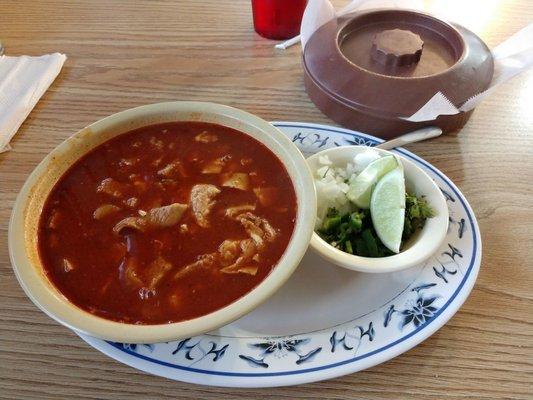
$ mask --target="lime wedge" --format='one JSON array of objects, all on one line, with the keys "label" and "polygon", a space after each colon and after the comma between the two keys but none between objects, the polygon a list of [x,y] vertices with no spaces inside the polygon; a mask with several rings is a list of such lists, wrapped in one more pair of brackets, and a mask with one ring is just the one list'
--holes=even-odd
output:
[{"label": "lime wedge", "polygon": [[404,225],[405,207],[405,183],[403,169],[398,167],[384,175],[377,183],[372,193],[370,204],[370,208],[373,225],[379,238],[386,247],[395,253],[399,253]]},{"label": "lime wedge", "polygon": [[348,199],[360,208],[368,209],[370,205],[370,200],[373,187],[380,178],[398,166],[398,163],[393,155],[389,155],[380,158],[368,164],[358,176],[350,183],[347,195]]}]

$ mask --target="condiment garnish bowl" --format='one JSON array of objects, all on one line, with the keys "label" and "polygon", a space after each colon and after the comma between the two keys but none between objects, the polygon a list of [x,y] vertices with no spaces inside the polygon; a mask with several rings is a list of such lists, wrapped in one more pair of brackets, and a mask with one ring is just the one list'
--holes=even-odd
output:
[{"label": "condiment garnish bowl", "polygon": [[[381,156],[392,154],[400,160],[404,170],[407,190],[419,196],[423,196],[435,212],[435,216],[426,220],[425,224],[422,229],[418,232],[406,243],[405,248],[398,253],[391,256],[372,258],[349,254],[332,246],[314,232],[309,246],[323,258],[339,266],[356,271],[370,273],[383,273],[400,271],[422,263],[433,255],[441,245],[447,233],[449,218],[448,209],[445,198],[438,186],[420,167],[398,154],[375,148]],[[308,164],[314,177],[319,166],[319,157],[328,156],[334,167],[343,167],[358,154],[369,149],[365,146],[343,146],[324,150],[313,155],[307,159]]]}]

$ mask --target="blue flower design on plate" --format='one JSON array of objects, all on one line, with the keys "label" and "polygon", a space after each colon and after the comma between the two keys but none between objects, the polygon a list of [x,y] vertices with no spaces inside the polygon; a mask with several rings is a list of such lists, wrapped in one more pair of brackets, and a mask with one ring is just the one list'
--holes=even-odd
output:
[{"label": "blue flower design on plate", "polygon": [[350,351],[355,349],[354,353],[357,354],[358,351],[362,343],[364,338],[367,337],[369,342],[373,342],[375,335],[375,330],[373,326],[373,322],[369,322],[368,328],[361,326],[356,326],[354,329],[355,333],[346,330],[341,338],[338,331],[334,331],[329,340],[331,345],[331,352],[334,353],[338,349],[338,345],[341,345],[344,350]]},{"label": "blue flower design on plate", "polygon": [[298,365],[312,360],[322,349],[321,347],[317,347],[310,350],[306,351],[301,348],[311,341],[308,339],[299,339],[288,338],[284,339],[272,339],[262,342],[249,344],[249,347],[261,350],[259,355],[255,357],[241,354],[238,357],[247,362],[251,365],[257,367],[268,368],[269,364],[264,361],[269,357],[272,356],[276,358],[283,358],[293,354],[297,356],[295,363]]},{"label": "blue flower design on plate", "polygon": [[191,337],[183,340],[178,343],[176,348],[172,351],[172,355],[184,353],[186,360],[194,361],[193,365],[211,355],[212,355],[211,359],[214,363],[223,358],[229,346],[228,344],[219,346],[218,344],[212,341],[208,341],[206,349],[202,339],[194,340]]},{"label": "blue flower design on plate", "polygon": [[139,344],[123,343],[115,342],[116,346],[121,346],[123,349],[136,352],[140,348],[144,348],[151,352],[154,350],[155,345],[153,344]]},{"label": "blue flower design on plate", "polygon": [[385,314],[383,326],[386,328],[395,314],[401,315],[401,319],[400,330],[412,323],[416,329],[417,328],[429,322],[435,315],[439,308],[434,305],[435,301],[440,297],[437,295],[425,296],[422,292],[437,285],[436,283],[430,283],[428,284],[422,284],[411,289],[411,292],[417,293],[417,298],[407,300],[404,309],[397,310],[394,304],[390,305]]},{"label": "blue flower design on plate", "polygon": [[410,308],[406,309],[401,312],[404,317],[402,324],[402,328],[412,322],[413,322],[416,327],[420,326],[433,317],[438,309],[432,305],[437,298],[437,296],[426,298],[420,297],[414,302],[413,302]]}]

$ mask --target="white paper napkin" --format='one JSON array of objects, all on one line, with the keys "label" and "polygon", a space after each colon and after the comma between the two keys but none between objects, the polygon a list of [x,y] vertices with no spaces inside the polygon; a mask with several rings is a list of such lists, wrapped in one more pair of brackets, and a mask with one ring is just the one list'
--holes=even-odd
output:
[{"label": "white paper napkin", "polygon": [[0,153],[10,149],[9,142],[44,93],[59,73],[66,59],[65,54],[55,53],[37,57],[23,56],[18,57],[0,56]]}]

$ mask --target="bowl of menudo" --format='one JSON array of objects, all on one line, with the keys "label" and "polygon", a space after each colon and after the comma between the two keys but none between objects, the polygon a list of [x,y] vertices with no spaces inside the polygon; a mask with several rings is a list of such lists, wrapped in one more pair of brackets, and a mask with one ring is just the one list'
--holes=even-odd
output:
[{"label": "bowl of menudo", "polygon": [[292,274],[306,250],[313,231],[316,203],[312,177],[303,156],[288,138],[266,121],[243,111],[217,104],[192,102],[171,102],[138,107],[105,118],[78,132],[54,149],[34,170],[17,197],[9,228],[9,249],[14,270],[21,285],[33,302],[51,317],[74,330],[108,340],[139,343],[168,341],[193,336],[213,330],[246,314],[272,295]]}]

